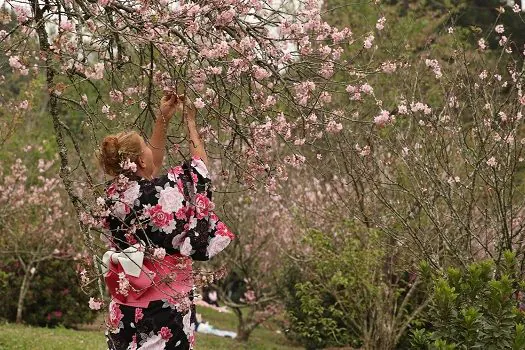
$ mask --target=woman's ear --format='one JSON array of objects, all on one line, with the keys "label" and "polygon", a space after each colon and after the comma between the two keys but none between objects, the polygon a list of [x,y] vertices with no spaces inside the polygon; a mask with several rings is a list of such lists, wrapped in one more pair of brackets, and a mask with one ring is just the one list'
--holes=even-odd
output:
[{"label": "woman's ear", "polygon": [[146,168],[146,163],[143,158],[144,157],[140,156],[137,159],[137,166],[142,169]]}]

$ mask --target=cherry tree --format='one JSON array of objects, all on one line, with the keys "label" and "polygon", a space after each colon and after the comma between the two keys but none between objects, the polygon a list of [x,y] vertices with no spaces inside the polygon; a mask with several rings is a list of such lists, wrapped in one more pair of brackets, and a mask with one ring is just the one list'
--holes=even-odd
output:
[{"label": "cherry tree", "polygon": [[[341,58],[342,51],[350,45],[360,48],[363,44],[348,28],[337,29],[323,21],[317,1],[267,3],[263,1],[236,1],[112,2],[7,2],[16,14],[16,21],[11,28],[0,33],[1,43],[8,56],[8,62],[13,71],[21,75],[45,73],[49,98],[48,106],[59,142],[65,186],[78,208],[80,199],[74,192],[66,164],[70,157],[64,135],[70,136],[70,128],[61,115],[60,107],[81,111],[82,131],[96,143],[101,135],[111,129],[134,126],[144,129],[154,116],[154,108],[159,91],[177,88],[192,97],[203,118],[203,130],[216,150],[246,186],[251,187],[258,181],[273,181],[285,175],[284,164],[304,163],[304,157],[297,153],[289,153],[278,156],[271,153],[272,140],[264,138],[270,129],[288,143],[318,140],[327,130],[339,130],[344,111],[333,111],[329,108],[333,94],[344,93],[344,86],[333,80],[335,73],[356,70],[350,62]],[[27,50],[26,39],[35,43],[35,50]],[[86,167],[86,181],[93,186],[93,179]],[[367,48],[374,36],[368,35],[365,44]],[[91,155],[77,154],[83,160]]]}]

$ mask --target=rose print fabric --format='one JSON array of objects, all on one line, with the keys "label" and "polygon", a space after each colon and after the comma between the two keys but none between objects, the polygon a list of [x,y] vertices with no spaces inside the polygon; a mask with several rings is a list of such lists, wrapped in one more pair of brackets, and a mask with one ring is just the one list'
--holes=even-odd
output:
[{"label": "rose print fabric", "polygon": [[195,315],[195,309],[193,305],[190,306],[190,310],[183,314],[166,302],[162,301],[154,301],[146,308],[134,307],[120,304],[113,302],[109,305],[110,311],[106,335],[108,342],[109,349],[123,350],[184,349],[191,349],[194,342],[194,338],[193,331],[196,320]]},{"label": "rose print fabric", "polygon": [[170,169],[165,175],[149,180],[131,175],[116,177],[106,188],[105,209],[105,225],[109,230],[111,243],[116,253],[130,247],[135,247],[144,253],[143,261],[136,262],[142,269],[139,276],[128,276],[117,261],[110,261],[105,279],[112,298],[108,320],[107,340],[110,349],[193,349],[194,314],[192,287],[191,260],[208,260],[224,249],[235,236],[215,214],[209,173],[203,161],[198,156]]}]

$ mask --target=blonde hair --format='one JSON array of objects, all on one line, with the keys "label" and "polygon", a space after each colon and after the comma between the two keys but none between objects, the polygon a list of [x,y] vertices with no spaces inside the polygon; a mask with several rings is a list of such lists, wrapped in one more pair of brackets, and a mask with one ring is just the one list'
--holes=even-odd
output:
[{"label": "blonde hair", "polygon": [[107,136],[102,141],[98,154],[99,164],[106,174],[113,176],[116,176],[125,172],[121,165],[121,164],[128,159],[132,162],[137,162],[138,158],[142,152],[142,138],[136,131],[129,131]]}]

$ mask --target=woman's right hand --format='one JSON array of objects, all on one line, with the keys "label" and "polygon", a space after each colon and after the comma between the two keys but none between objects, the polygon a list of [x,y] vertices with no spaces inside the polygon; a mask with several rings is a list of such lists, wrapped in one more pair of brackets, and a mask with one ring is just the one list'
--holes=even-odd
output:
[{"label": "woman's right hand", "polygon": [[208,161],[204,146],[200,137],[195,120],[197,111],[193,101],[186,99],[184,104],[183,117],[187,128],[189,145],[189,149],[192,157],[199,157],[203,161],[206,166],[208,166]]},{"label": "woman's right hand", "polygon": [[196,114],[196,108],[193,101],[192,101],[188,98],[186,98],[184,103],[183,112],[183,117],[186,122],[195,122]]}]

